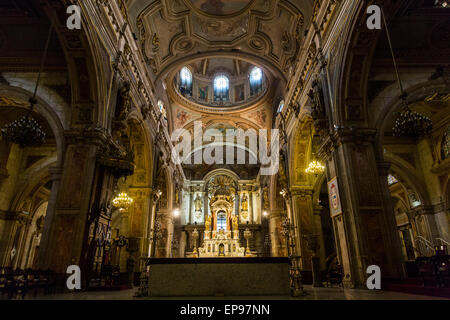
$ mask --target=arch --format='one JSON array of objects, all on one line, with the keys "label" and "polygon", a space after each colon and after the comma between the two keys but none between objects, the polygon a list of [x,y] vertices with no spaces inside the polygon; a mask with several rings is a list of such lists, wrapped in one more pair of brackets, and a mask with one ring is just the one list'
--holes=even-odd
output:
[{"label": "arch", "polygon": [[55,166],[57,162],[55,157],[51,157],[39,161],[23,173],[21,178],[22,182],[18,187],[14,197],[11,202],[10,209],[12,211],[18,211],[21,204],[31,193],[47,183],[50,179],[49,169]]},{"label": "arch", "polygon": [[238,175],[233,171],[226,169],[217,169],[210,172],[204,177],[204,181],[208,182],[204,185],[206,186],[207,184],[213,177],[221,175],[227,176],[237,182],[239,179]]},{"label": "arch", "polygon": [[[62,167],[66,147],[65,145],[64,130],[68,129],[68,121],[64,106],[52,103],[55,101],[50,100],[50,96],[41,96],[41,90],[39,90],[37,97],[38,102],[35,106],[35,110],[46,119],[51,128],[56,140],[57,157],[56,166]],[[5,96],[11,99],[17,103],[17,107],[28,108],[29,104],[27,102],[32,94],[32,92],[24,88],[9,86],[0,84],[0,96]],[[52,109],[51,104],[56,107]]]},{"label": "arch", "polygon": [[[376,147],[381,157],[382,147],[384,139],[384,133],[391,116],[402,108],[401,101],[394,92],[398,92],[398,87],[394,84],[384,90],[371,105],[371,109],[377,111],[377,114],[374,114],[374,119],[373,126],[379,129],[376,135]],[[422,101],[427,97],[436,93],[441,94],[450,92],[450,87],[445,80],[433,81],[423,81],[423,76],[419,74],[414,79],[410,79],[409,85],[404,88],[405,91],[408,95],[408,102],[411,104],[417,102]],[[386,98],[389,101],[386,103]],[[378,105],[377,102],[381,102]]]},{"label": "arch", "polygon": [[[380,36],[384,34],[384,28],[381,30],[361,30],[361,26],[365,26],[368,17],[367,8],[367,3],[364,1],[357,1],[349,10],[349,17],[348,22],[343,28],[341,32],[341,36],[350,41],[343,41],[339,46],[337,50],[337,56],[335,64],[338,68],[334,70],[335,74],[332,80],[332,87],[336,88],[332,99],[337,106],[334,114],[335,118],[333,122],[337,125],[342,125],[359,123],[368,124],[368,81],[373,59]],[[402,5],[402,1],[386,1],[383,5],[383,10],[386,15],[387,23],[395,15]]]},{"label": "arch", "polygon": [[[153,149],[153,139],[151,134],[150,129],[145,121],[141,118],[141,114],[135,110],[129,115],[128,120],[127,120],[130,127],[131,134],[134,128],[137,131],[139,136],[133,137],[132,135],[130,138],[132,144],[136,142],[143,145],[144,149],[142,153],[143,156],[142,163],[138,164],[145,170],[145,183],[148,187],[152,185],[153,175],[154,158]],[[136,157],[136,151],[135,154]]]},{"label": "arch", "polygon": [[25,235],[24,244],[21,260],[20,264],[22,268],[33,268],[34,262],[36,258],[36,252],[41,239],[43,230],[38,230],[43,227],[42,222],[39,222],[39,219],[45,219],[47,213],[48,201],[45,201],[40,204],[33,213],[32,216],[31,222],[29,226]]},{"label": "arch", "polygon": [[417,174],[415,169],[409,164],[404,160],[394,155],[390,154],[385,154],[384,156],[386,161],[390,162],[392,165],[391,169],[395,174],[396,178],[405,181],[419,197],[423,205],[431,205],[431,200],[427,191],[425,184],[422,180]]}]

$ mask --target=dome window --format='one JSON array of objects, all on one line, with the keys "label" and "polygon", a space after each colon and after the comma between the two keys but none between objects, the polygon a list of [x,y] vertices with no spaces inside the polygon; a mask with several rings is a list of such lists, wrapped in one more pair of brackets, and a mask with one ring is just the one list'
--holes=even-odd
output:
[{"label": "dome window", "polygon": [[180,74],[180,91],[183,95],[187,95],[191,96],[192,94],[192,74],[190,70],[186,67],[185,67],[181,69]]},{"label": "dome window", "polygon": [[214,80],[214,100],[217,101],[227,101],[229,98],[229,80],[226,76],[222,75],[218,75]]},{"label": "dome window", "polygon": [[253,95],[259,94],[262,90],[263,86],[263,72],[260,68],[256,67],[254,67],[250,73],[250,94]]}]

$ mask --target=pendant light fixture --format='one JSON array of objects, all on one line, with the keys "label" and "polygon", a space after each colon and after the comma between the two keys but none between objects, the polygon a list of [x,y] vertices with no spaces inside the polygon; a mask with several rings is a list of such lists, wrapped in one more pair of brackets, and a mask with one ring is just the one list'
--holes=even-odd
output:
[{"label": "pendant light fixture", "polygon": [[29,100],[30,106],[28,111],[25,116],[6,125],[1,131],[2,135],[6,140],[19,145],[22,148],[33,146],[38,146],[44,144],[46,140],[46,134],[42,127],[32,116],[34,108],[37,103],[36,97],[42,74],[53,30],[53,26],[51,24],[48,34],[43,55],[41,61],[40,67],[33,95]]}]

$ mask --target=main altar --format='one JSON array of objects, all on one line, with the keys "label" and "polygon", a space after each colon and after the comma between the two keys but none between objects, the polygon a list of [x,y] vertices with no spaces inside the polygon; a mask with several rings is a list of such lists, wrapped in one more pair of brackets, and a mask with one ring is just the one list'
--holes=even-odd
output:
[{"label": "main altar", "polygon": [[[255,255],[249,250],[248,241],[251,236],[251,232],[248,229],[243,232],[246,239],[247,247],[242,247],[240,243],[239,218],[235,211],[234,196],[235,190],[233,186],[227,183],[224,179],[220,179],[217,183],[212,185],[211,190],[212,197],[208,199],[209,201],[209,214],[205,216],[205,227],[201,246],[197,249],[196,244],[192,254],[188,255],[191,257],[200,257],[204,258],[219,257],[250,257]],[[248,208],[248,200],[244,197],[242,203],[242,212],[247,212]],[[200,201],[196,198],[196,210],[200,211],[202,207]]]},{"label": "main altar", "polygon": [[250,251],[249,241],[253,235],[248,226],[249,223],[254,221],[249,209],[249,198],[246,192],[239,191],[239,183],[234,177],[224,174],[222,170],[220,174],[214,175],[206,181],[204,188],[205,192],[192,197],[192,204],[194,223],[195,227],[190,234],[193,244],[193,251],[185,253],[187,258],[247,257],[256,256],[256,252]]}]

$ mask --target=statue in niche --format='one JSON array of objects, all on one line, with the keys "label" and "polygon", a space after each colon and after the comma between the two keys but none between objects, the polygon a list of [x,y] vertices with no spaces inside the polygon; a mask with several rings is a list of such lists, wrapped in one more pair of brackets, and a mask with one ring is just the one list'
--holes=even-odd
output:
[{"label": "statue in niche", "polygon": [[238,220],[237,216],[233,216],[232,220],[233,230],[236,231],[239,229],[238,226]]},{"label": "statue in niche", "polygon": [[129,82],[124,82],[123,86],[119,89],[116,108],[116,119],[120,121],[126,120],[126,118],[128,115],[130,108],[130,91],[131,87]]},{"label": "statue in niche", "polygon": [[325,105],[323,93],[322,89],[318,81],[316,79],[312,84],[312,88],[308,94],[312,102],[312,106],[311,115],[315,123],[316,131],[320,132],[326,129],[327,123],[327,118],[325,109]]},{"label": "statue in niche", "polygon": [[248,211],[248,198],[246,194],[244,194],[242,200],[242,208],[241,206],[242,211]]},{"label": "statue in niche", "polygon": [[195,210],[196,212],[200,212],[202,211],[202,207],[203,203],[201,198],[197,195],[195,201],[194,199],[195,205]]},{"label": "statue in niche", "polygon": [[225,248],[224,244],[221,243],[219,246],[219,256],[225,256]]},{"label": "statue in niche", "polygon": [[211,216],[207,216],[205,219],[205,231],[210,231],[211,227]]}]

